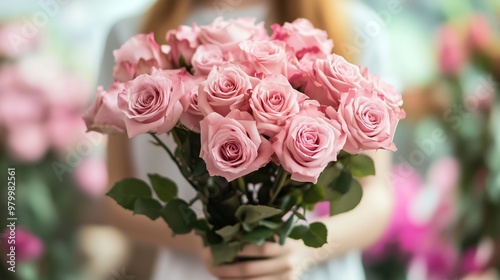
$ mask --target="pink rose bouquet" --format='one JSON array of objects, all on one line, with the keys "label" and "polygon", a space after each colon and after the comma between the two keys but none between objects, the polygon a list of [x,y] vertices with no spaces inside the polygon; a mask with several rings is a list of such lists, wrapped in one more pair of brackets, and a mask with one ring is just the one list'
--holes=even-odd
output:
[{"label": "pink rose bouquet", "polygon": [[[398,120],[403,118],[402,101],[394,87],[341,57],[330,53],[334,45],[324,30],[315,29],[309,21],[302,19],[282,25],[273,25],[273,34],[269,37],[262,23],[246,18],[226,21],[219,17],[207,26],[182,26],[165,34],[168,45],[160,47],[151,34],[134,36],[114,53],[117,64],[114,71],[116,82],[108,90],[99,89],[96,101],[84,116],[88,129],[104,133],[127,133],[129,137],[149,133],[168,154],[198,195],[188,202],[176,196],[178,187],[171,179],[150,173],[150,183],[135,179],[125,179],[115,184],[107,194],[123,207],[153,219],[163,218],[175,234],[184,234],[195,230],[212,250],[215,264],[233,261],[244,244],[261,244],[265,242],[285,242],[287,238],[302,239],[307,246],[320,247],[328,241],[326,227],[320,222],[296,226],[297,219],[305,219],[305,211],[323,200],[335,205],[337,199],[359,185],[355,177],[375,175],[373,159],[361,153],[368,150],[379,149],[395,150],[393,139]],[[175,151],[170,150],[157,135],[168,133],[177,143]],[[204,217],[199,219],[190,206],[199,199],[203,203]]]}]

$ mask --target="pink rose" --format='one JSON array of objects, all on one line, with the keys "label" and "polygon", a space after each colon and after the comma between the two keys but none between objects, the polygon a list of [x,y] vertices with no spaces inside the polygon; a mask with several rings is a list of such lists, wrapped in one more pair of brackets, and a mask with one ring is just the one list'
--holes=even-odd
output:
[{"label": "pink rose", "polygon": [[221,49],[216,45],[200,45],[196,50],[192,58],[191,63],[194,71],[194,75],[199,75],[203,76],[208,75],[214,66],[218,66],[224,64],[227,60],[224,55]]},{"label": "pink rose", "polygon": [[248,105],[247,102],[249,92],[258,81],[256,78],[252,78],[243,71],[239,65],[229,63],[216,67],[214,67],[208,76],[206,81],[202,83],[199,89],[199,109],[205,116],[213,112],[216,112],[224,116],[228,114],[231,110],[242,109]]},{"label": "pink rose", "polygon": [[382,80],[379,75],[374,75],[369,73],[367,68],[363,68],[365,69],[360,69],[362,74],[365,79],[366,80],[362,82],[362,86],[366,87],[373,91],[377,92],[378,96],[396,113],[399,119],[404,118],[406,114],[401,107],[403,104],[403,100],[396,87]]},{"label": "pink rose", "polygon": [[319,176],[326,167],[328,163],[337,159],[337,155],[342,149],[346,141],[346,136],[341,130],[341,125],[335,120],[331,120],[325,117],[325,115],[313,106],[309,106],[298,114],[288,119],[283,129],[271,140],[273,143],[273,149],[282,167],[291,174],[291,179],[296,181],[316,183]]},{"label": "pink rose", "polygon": [[8,131],[7,136],[7,143],[8,151],[14,160],[22,162],[32,163],[41,160],[50,147],[46,133],[41,125],[33,123],[30,124],[20,125]]},{"label": "pink rose", "polygon": [[471,47],[478,50],[484,50],[488,45],[491,41],[493,37],[493,32],[487,17],[480,14],[476,14],[471,18],[468,36],[468,41]]},{"label": "pink rose", "polygon": [[242,42],[249,40],[262,40],[268,38],[263,21],[255,25],[255,18],[248,18],[230,19],[226,21],[221,17],[217,17],[210,25],[202,26],[200,28],[199,39],[203,45],[212,44],[219,46],[224,53],[230,53],[235,54],[239,53],[239,49],[238,45]]},{"label": "pink rose", "polygon": [[269,75],[274,74],[281,74],[287,76],[287,62],[286,43],[279,41],[245,41],[240,44],[242,57],[243,61],[257,74]]},{"label": "pink rose", "polygon": [[[22,227],[18,227],[15,231],[15,236],[16,258],[19,263],[27,262],[38,259],[43,255],[45,250],[43,242],[40,238],[34,235],[31,231],[27,229]],[[7,242],[3,242],[2,245],[3,246],[2,251],[6,254],[10,252],[11,245]],[[6,241],[7,241],[8,236],[12,236],[9,230],[5,230],[1,237]]]},{"label": "pink rose", "polygon": [[282,128],[288,118],[299,113],[301,103],[308,98],[307,97],[293,88],[285,77],[281,75],[273,75],[265,78],[255,87],[250,98],[249,103],[254,117],[256,121],[259,132],[271,137],[276,135]]},{"label": "pink rose", "polygon": [[160,69],[166,67],[166,59],[154,37],[153,33],[147,34],[139,34],[132,37],[121,46],[121,48],[113,52],[116,64],[113,70],[113,77],[120,82],[127,82],[142,74],[151,74],[154,69]]},{"label": "pink rose", "polygon": [[143,133],[151,132],[159,134],[165,133],[173,128],[179,120],[184,109],[180,99],[184,97],[184,86],[181,80],[181,76],[177,70],[159,70],[151,75],[144,74],[125,84],[125,89],[118,95],[118,107],[126,116],[124,119],[127,133],[130,138]]},{"label": "pink rose", "polygon": [[330,118],[339,120],[342,125],[342,129],[347,136],[347,141],[344,150],[352,154],[356,154],[366,150],[381,149],[387,149],[395,151],[396,148],[393,142],[394,133],[399,120],[393,111],[387,106],[383,100],[379,98],[376,92],[364,88],[362,89],[353,89],[349,91],[347,95],[343,95],[341,99],[341,103],[337,111],[331,107],[327,108],[327,114]]},{"label": "pink rose", "polygon": [[449,75],[457,75],[461,70],[465,64],[466,60],[466,54],[465,50],[460,41],[459,35],[457,31],[450,26],[444,26],[439,33],[439,62],[441,70],[444,74]]},{"label": "pink rose", "polygon": [[255,171],[269,162],[273,151],[270,142],[258,133],[256,123],[249,113],[236,110],[224,117],[216,113],[212,113],[205,117],[201,122],[201,141],[202,145],[200,157],[204,159],[208,171],[211,176],[221,176],[230,181]]},{"label": "pink rose", "polygon": [[308,81],[304,89],[304,93],[313,99],[318,100],[321,104],[333,106],[336,109],[339,105],[341,96],[345,95],[352,89],[359,88],[363,79],[359,67],[348,62],[341,56],[335,54],[331,54],[324,59],[317,59],[313,64],[313,68],[307,77]]},{"label": "pink rose", "polygon": [[312,53],[318,55],[318,57],[323,57],[331,53],[333,46],[333,41],[328,39],[327,33],[323,30],[314,28],[311,22],[303,18],[299,18],[290,23],[286,23],[282,26],[276,24],[272,25],[273,33],[270,39],[283,41],[293,49],[296,55],[299,59],[307,53]]},{"label": "pink rose", "polygon": [[181,116],[180,121],[186,128],[195,132],[200,132],[200,122],[204,117],[199,108],[198,103],[198,95],[199,85],[206,79],[201,76],[192,76],[188,74],[184,77],[182,79],[185,85],[185,91],[189,98],[189,103],[186,110]]},{"label": "pink rose", "polygon": [[124,89],[124,84],[116,82],[109,89],[105,91],[102,87],[98,87],[98,90],[95,101],[85,114],[83,118],[87,127],[87,131],[95,131],[103,133],[123,133],[125,130],[125,124],[123,120],[124,116],[120,109],[118,107],[118,96]]},{"label": "pink rose", "polygon": [[200,28],[194,23],[192,27],[184,25],[179,26],[177,29],[168,31],[166,38],[170,48],[168,55],[170,61],[175,68],[180,68],[180,59],[182,55],[185,63],[188,64],[190,63],[194,53],[199,45],[198,35]]}]

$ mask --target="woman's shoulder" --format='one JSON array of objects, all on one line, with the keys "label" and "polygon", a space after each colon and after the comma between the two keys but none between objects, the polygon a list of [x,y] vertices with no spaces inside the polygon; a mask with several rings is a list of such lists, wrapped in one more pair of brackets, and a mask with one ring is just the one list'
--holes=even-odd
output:
[{"label": "woman's shoulder", "polygon": [[132,16],[121,19],[113,24],[108,34],[108,39],[113,38],[117,42],[118,46],[122,44],[132,36],[140,32],[140,22],[141,16],[135,15],[137,16]]}]

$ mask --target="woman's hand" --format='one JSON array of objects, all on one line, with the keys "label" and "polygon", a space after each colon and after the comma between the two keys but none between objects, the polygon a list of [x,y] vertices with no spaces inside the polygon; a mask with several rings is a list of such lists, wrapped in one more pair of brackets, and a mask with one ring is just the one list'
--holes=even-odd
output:
[{"label": "woman's hand", "polygon": [[251,260],[217,266],[212,266],[212,258],[208,249],[203,258],[208,271],[217,278],[223,280],[234,280],[238,279],[253,280],[294,280],[299,278],[306,268],[304,264],[311,263],[308,259],[313,257],[314,249],[306,246],[300,241],[288,239],[285,245],[281,246],[276,243],[266,243],[262,246],[252,245],[246,245],[238,255],[239,257],[256,258],[266,258],[262,260]]}]

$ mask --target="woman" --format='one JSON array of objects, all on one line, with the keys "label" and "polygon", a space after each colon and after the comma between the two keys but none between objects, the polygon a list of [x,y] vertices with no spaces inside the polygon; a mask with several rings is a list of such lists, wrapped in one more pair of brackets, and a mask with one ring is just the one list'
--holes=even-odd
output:
[{"label": "woman", "polygon": [[[392,199],[386,178],[390,168],[390,153],[379,151],[370,154],[376,159],[377,175],[363,180],[363,198],[356,208],[344,214],[322,219],[329,229],[328,244],[319,249],[308,248],[300,242],[289,239],[283,247],[273,244],[245,247],[240,256],[265,257],[267,259],[213,267],[208,250],[204,248],[200,239],[194,233],[175,237],[163,221],[152,222],[146,218],[135,216],[122,209],[111,200],[106,200],[106,206],[112,222],[133,236],[158,246],[165,247],[159,257],[153,279],[270,279],[346,279],[351,280],[364,279],[359,251],[373,243],[382,233],[389,219],[392,205]],[[113,57],[109,54],[132,35],[139,32],[155,32],[158,41],[164,42],[165,31],[181,24],[207,24],[217,16],[232,17],[251,16],[268,23],[290,21],[298,17],[308,18],[316,27],[325,29],[336,44],[334,51],[354,62],[369,67],[370,71],[387,78],[386,60],[388,51],[382,31],[372,36],[362,33],[351,36],[355,30],[365,30],[368,25],[378,21],[375,15],[359,3],[336,0],[248,0],[244,1],[224,0],[203,1],[199,0],[158,0],[142,22],[137,19],[126,20],[116,25],[109,35],[103,64],[100,84],[106,86],[112,82]],[[136,176],[144,178],[147,172],[165,174],[177,180],[181,197],[194,197],[192,191],[171,161],[150,144],[147,135],[129,140],[122,134],[109,137],[108,156],[110,180],[114,182],[124,177]],[[165,136],[165,141],[173,145],[172,141]]]}]

